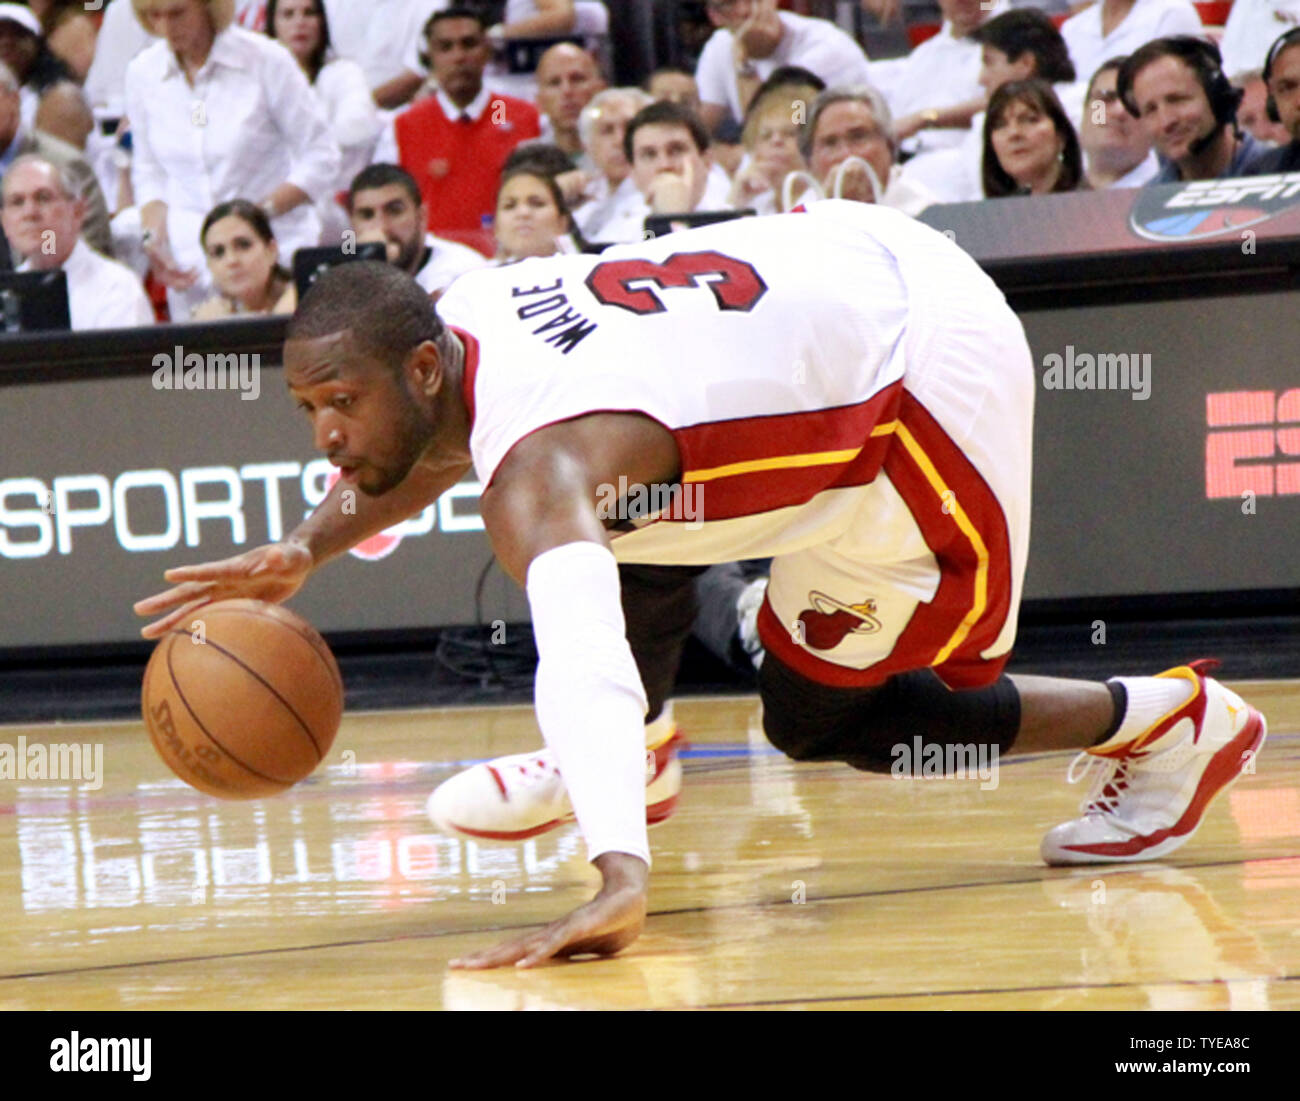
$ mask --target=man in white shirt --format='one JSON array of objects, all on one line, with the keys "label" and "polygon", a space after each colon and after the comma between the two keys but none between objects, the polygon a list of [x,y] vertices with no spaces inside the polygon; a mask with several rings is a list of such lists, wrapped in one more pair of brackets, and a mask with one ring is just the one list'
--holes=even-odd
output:
[{"label": "man in white shirt", "polygon": [[410,100],[424,80],[422,68],[412,66],[408,60],[418,54],[425,41],[424,26],[433,12],[449,6],[447,0],[324,0],[333,45],[339,55],[356,61],[364,70],[376,102],[381,107],[396,108]]},{"label": "man in white shirt", "polygon": [[1080,139],[1088,183],[1094,190],[1142,187],[1158,173],[1159,166],[1148,135],[1137,119],[1131,115],[1121,101],[1117,88],[1118,74],[1124,58],[1114,58],[1103,64],[1093,76],[1086,93]]},{"label": "man in white shirt", "polygon": [[886,99],[871,86],[826,89],[812,104],[807,122],[800,132],[800,150],[827,197],[836,197],[865,202],[876,202],[914,217],[937,200],[928,190],[908,179],[895,162],[896,145],[891,135],[891,120]]},{"label": "man in white shirt", "polygon": [[776,10],[776,0],[708,0],[707,9],[711,22],[718,28],[702,49],[696,71],[701,103],[701,118],[711,135],[726,118],[740,122],[756,89],[779,66],[800,66],[814,73],[828,85],[870,82],[870,68],[865,54],[855,41],[831,22]]},{"label": "man in white shirt", "polygon": [[536,103],[542,116],[542,139],[553,143],[574,159],[583,157],[583,145],[579,130],[579,117],[594,95],[601,90],[605,82],[595,59],[589,52],[571,43],[559,43],[547,49],[540,58],[536,69],[537,89]]},{"label": "man in white shirt", "polygon": [[708,135],[698,117],[674,103],[656,102],[638,112],[627,125],[624,137],[624,153],[631,166],[631,178],[637,191],[630,192],[599,231],[597,240],[604,242],[625,242],[645,239],[645,219],[652,214],[677,214],[729,209],[726,192],[711,179]]},{"label": "man in white shirt", "polygon": [[416,181],[401,166],[377,163],[366,168],[353,179],[348,195],[348,210],[357,243],[376,241],[386,244],[389,262],[407,272],[430,294],[441,292],[461,274],[485,266],[489,261],[474,249],[433,235],[425,230],[427,216]]},{"label": "man in white shirt", "polygon": [[1082,74],[1095,72],[1106,60],[1132,53],[1151,40],[1177,35],[1199,35],[1203,33],[1200,17],[1190,0],[1100,0],[1064,22],[1060,29],[1077,71]]},{"label": "man in white shirt", "polygon": [[1234,0],[1219,44],[1224,63],[1224,71],[1230,78],[1247,71],[1262,69],[1269,48],[1277,38],[1289,30],[1300,26],[1300,0]]},{"label": "man in white shirt", "polygon": [[128,268],[93,251],[79,236],[87,207],[64,172],[44,158],[31,154],[18,157],[6,172],[0,190],[2,225],[21,271],[47,271],[61,268],[66,274],[72,330],[84,330],[152,325],[155,315],[138,279]]},{"label": "man in white shirt", "polygon": [[915,48],[880,87],[885,94],[894,117],[893,133],[911,154],[959,146],[975,114],[983,109],[985,98],[979,82],[981,63],[981,45],[970,37],[973,31],[1010,8],[1005,0],[937,0],[945,20],[939,32]]},{"label": "man in white shirt", "polygon": [[585,155],[596,170],[584,189],[580,203],[573,207],[574,217],[584,237],[593,241],[607,240],[603,233],[605,227],[620,209],[639,197],[624,148],[624,136],[628,124],[638,111],[653,102],[651,95],[638,88],[608,88],[596,94],[582,111],[579,120],[579,131]]}]

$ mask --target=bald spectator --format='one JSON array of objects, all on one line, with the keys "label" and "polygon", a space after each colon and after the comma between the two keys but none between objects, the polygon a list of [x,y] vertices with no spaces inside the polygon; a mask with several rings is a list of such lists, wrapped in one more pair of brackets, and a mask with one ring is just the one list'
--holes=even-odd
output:
[{"label": "bald spectator", "polygon": [[866,202],[877,202],[914,217],[936,200],[925,188],[909,181],[895,162],[897,146],[893,138],[889,106],[881,93],[869,86],[830,88],[815,98],[799,137],[800,147],[811,173],[827,196]]},{"label": "bald spectator", "polygon": [[1115,58],[1104,63],[1093,76],[1086,93],[1082,125],[1079,136],[1085,160],[1085,174],[1089,186],[1095,190],[1143,186],[1158,173],[1159,165],[1145,130],[1123,105],[1117,89],[1118,73],[1125,58]]},{"label": "bald spectator", "polygon": [[153,324],[154,313],[138,279],[128,268],[95,252],[80,237],[86,206],[68,173],[42,157],[28,153],[10,164],[0,184],[0,220],[21,271],[63,270],[67,281],[70,321],[73,330],[103,329]]},{"label": "bald spectator", "polygon": [[708,16],[716,29],[701,52],[696,72],[701,104],[700,117],[711,135],[725,119],[740,122],[761,82],[780,66],[800,66],[816,74],[826,85],[869,82],[870,71],[866,55],[854,40],[829,21],[776,10],[776,0],[707,0]]},{"label": "bald spectator", "polygon": [[653,100],[673,102],[699,115],[701,108],[698,85],[693,74],[683,68],[665,67],[654,71],[646,82],[645,88]]},{"label": "bald spectator", "polygon": [[[29,154],[38,154],[61,168],[72,182],[77,195],[85,199],[84,232],[92,247],[107,255],[112,255],[112,239],[104,196],[91,166],[73,146],[39,131],[24,126],[21,120],[21,100],[16,77],[6,64],[0,62],[0,174],[19,157]],[[2,233],[0,235],[0,271],[12,266]]]},{"label": "bald spectator", "polygon": [[542,54],[537,67],[537,105],[542,114],[542,137],[558,146],[572,157],[579,158],[583,155],[583,145],[579,130],[579,118],[582,111],[605,83],[595,58],[587,51],[571,43],[560,43],[549,48]]},{"label": "bald spectator", "polygon": [[619,207],[603,227],[602,241],[634,241],[644,238],[644,220],[652,214],[679,214],[729,209],[725,187],[710,186],[709,137],[700,120],[694,115],[675,104],[658,102],[643,108],[626,125],[623,147],[637,192],[626,204]]},{"label": "bald spectator", "polygon": [[1252,174],[1268,149],[1253,136],[1240,130],[1235,115],[1242,95],[1224,78],[1218,48],[1207,40],[1187,35],[1151,41],[1128,57],[1119,71],[1118,90],[1125,107],[1140,121],[1163,164],[1160,172],[1151,180],[1153,184],[1236,177]]},{"label": "bald spectator", "polygon": [[1237,119],[1240,126],[1260,141],[1276,144],[1285,144],[1290,141],[1290,135],[1281,123],[1273,121],[1267,110],[1268,91],[1260,68],[1235,75],[1231,81],[1233,87],[1242,90],[1242,99],[1237,112]]},{"label": "bald spectator", "polygon": [[1198,35],[1202,33],[1201,19],[1190,0],[1099,0],[1064,22],[1060,29],[1076,68],[1081,73],[1092,73],[1108,58],[1131,54],[1151,40],[1177,35]]},{"label": "bald spectator", "polygon": [[482,78],[491,55],[482,18],[470,9],[452,7],[435,14],[428,23],[428,53],[438,86],[436,95],[423,99],[398,115],[384,133],[375,152],[375,163],[398,163],[416,179],[425,207],[429,232],[481,230],[485,218],[494,212],[498,183],[504,161],[517,144],[540,136],[539,111],[529,102],[489,92]]},{"label": "bald spectator", "polygon": [[611,88],[597,93],[583,110],[579,120],[579,129],[585,154],[595,170],[583,191],[582,201],[574,210],[575,219],[583,235],[589,240],[607,240],[602,231],[619,207],[633,203],[639,194],[631,174],[631,166],[624,149],[624,136],[629,122],[643,108],[653,102],[650,94],[637,88]]}]

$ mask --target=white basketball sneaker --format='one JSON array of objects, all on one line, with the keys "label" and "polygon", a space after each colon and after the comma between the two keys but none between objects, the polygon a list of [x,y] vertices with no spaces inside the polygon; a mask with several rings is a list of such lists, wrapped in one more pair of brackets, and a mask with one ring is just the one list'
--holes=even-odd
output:
[{"label": "white basketball sneaker", "polygon": [[[1193,837],[1211,800],[1249,769],[1267,734],[1263,715],[1201,670],[1213,663],[1196,662],[1158,674],[1190,680],[1192,697],[1136,736],[1117,744],[1114,738],[1079,755],[1072,763],[1067,779],[1076,783],[1095,764],[1103,769],[1082,809],[1082,816],[1050,829],[1041,843],[1041,856],[1048,865],[1094,864],[1156,860],[1174,851]],[[1075,775],[1081,761],[1086,766]]]},{"label": "white basketball sneaker", "polygon": [[[519,842],[550,831],[576,820],[574,812],[553,754],[547,748],[538,752],[502,757],[470,767],[442,783],[427,799],[427,812],[433,824],[446,833],[476,840]],[[686,743],[674,725],[669,738],[653,749],[646,749],[646,825],[654,826],[668,819],[675,811],[682,785],[682,770],[678,752]]]}]

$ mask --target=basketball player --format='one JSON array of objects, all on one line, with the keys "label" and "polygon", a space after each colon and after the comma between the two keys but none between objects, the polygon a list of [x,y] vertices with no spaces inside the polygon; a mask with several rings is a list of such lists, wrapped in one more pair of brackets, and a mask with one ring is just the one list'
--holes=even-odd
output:
[{"label": "basketball player", "polygon": [[[143,631],[154,638],[212,599],[290,597],[316,567],[431,503],[473,468],[482,482],[481,514],[501,565],[527,590],[539,655],[535,705],[552,763],[510,790],[481,765],[444,807],[490,831],[494,816],[553,825],[556,776],[604,882],[595,899],[553,924],[456,962],[457,967],[531,966],[557,955],[616,952],[637,938],[646,917],[648,869],[643,719],[658,715],[693,614],[689,567],[755,557],[775,558],[758,626],[766,651],[760,680],[766,735],[789,756],[887,772],[916,735],[938,746],[981,744],[1000,752],[1079,749],[1104,772],[1082,815],[1048,832],[1042,854],[1052,864],[1158,859],[1188,840],[1212,798],[1239,775],[1266,735],[1262,716],[1195,666],[1101,684],[1002,674],[1014,637],[1028,544],[1033,363],[1021,326],[992,281],[949,239],[888,208],[828,201],[798,213],[715,226],[589,255],[537,259],[463,276],[433,308],[415,284],[391,266],[357,263],[327,271],[298,306],[283,352],[288,386],[341,477],[323,504],[282,542],[217,563],[168,571],[175,587],[136,605],[140,615],[166,614]],[[647,564],[621,590],[618,562]]]}]

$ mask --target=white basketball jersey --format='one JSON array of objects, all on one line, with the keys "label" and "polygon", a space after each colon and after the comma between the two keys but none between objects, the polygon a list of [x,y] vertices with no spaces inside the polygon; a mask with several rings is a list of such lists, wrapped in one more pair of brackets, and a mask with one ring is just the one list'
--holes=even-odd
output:
[{"label": "white basketball jersey", "polygon": [[895,212],[861,203],[814,203],[807,212],[743,219],[590,254],[537,259],[463,275],[437,304],[442,320],[469,335],[465,388],[472,415],[471,451],[478,476],[486,486],[515,443],[544,426],[598,411],[638,411],[673,431],[683,462],[677,498],[633,530],[613,534],[614,553],[623,561],[688,564],[778,555],[827,542],[846,531],[860,502],[860,490],[879,475],[903,407],[918,296],[963,296],[1010,316],[1001,295],[969,257],[942,235]]}]

